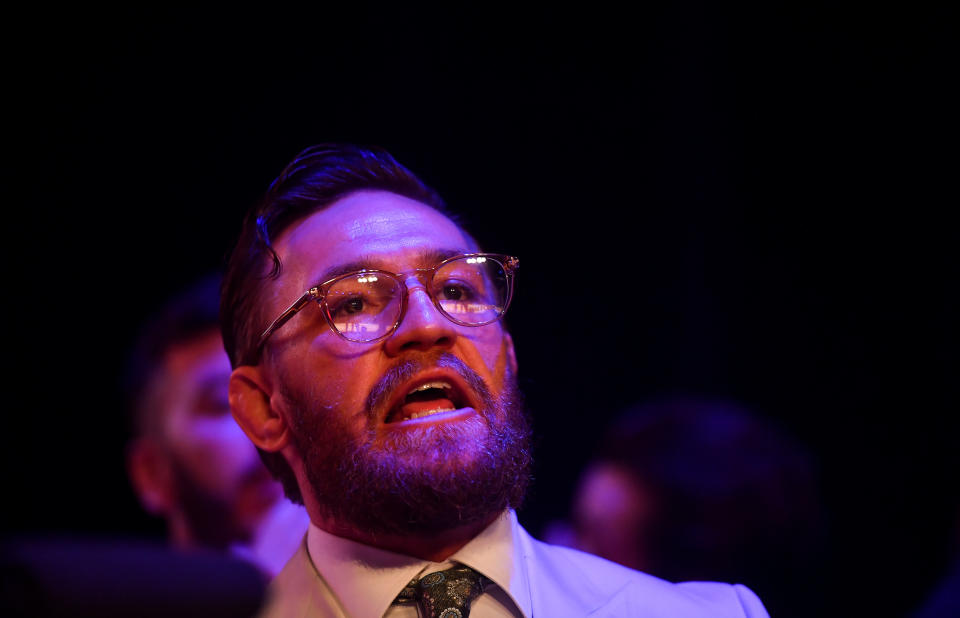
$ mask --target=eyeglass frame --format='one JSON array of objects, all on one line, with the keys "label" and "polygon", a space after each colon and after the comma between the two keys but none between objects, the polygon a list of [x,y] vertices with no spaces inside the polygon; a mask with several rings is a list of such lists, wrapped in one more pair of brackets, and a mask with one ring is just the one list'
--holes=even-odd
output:
[{"label": "eyeglass frame", "polygon": [[[513,296],[514,276],[519,264],[518,258],[504,254],[484,253],[465,253],[446,258],[433,267],[412,269],[403,273],[395,273],[380,269],[363,269],[338,275],[308,289],[273,321],[263,332],[256,347],[256,356],[259,357],[268,338],[308,304],[312,301],[317,301],[323,316],[333,332],[351,343],[375,343],[388,337],[396,331],[405,316],[409,294],[404,275],[408,275],[430,273],[429,279],[425,280],[425,290],[435,306],[445,318],[458,325],[472,327],[484,326],[500,320],[508,309]],[[400,284],[402,291],[400,298],[400,307],[396,321],[389,327],[383,335],[368,341],[356,341],[349,338],[337,329],[332,321],[329,308],[326,304],[326,294],[334,283],[347,278],[364,274],[381,274],[392,278]],[[472,257],[481,257],[494,260],[503,268],[507,282],[506,296],[502,309],[494,319],[478,324],[465,323],[452,317],[441,305],[439,301],[431,291],[430,284],[438,269],[451,262]]]}]

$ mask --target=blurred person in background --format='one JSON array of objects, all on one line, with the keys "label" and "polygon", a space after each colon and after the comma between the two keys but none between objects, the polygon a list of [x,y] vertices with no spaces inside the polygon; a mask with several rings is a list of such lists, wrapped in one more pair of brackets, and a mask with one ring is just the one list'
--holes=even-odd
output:
[{"label": "blurred person in background", "polygon": [[170,545],[180,549],[209,549],[225,551],[254,563],[266,577],[274,576],[296,550],[309,524],[305,510],[285,499],[282,488],[263,465],[256,450],[231,416],[227,393],[231,369],[218,328],[219,277],[209,276],[168,302],[156,315],[144,325],[130,361],[128,387],[133,434],[127,449],[127,471],[140,502],[148,512],[165,519]]},{"label": "blurred person in background", "polygon": [[812,458],[800,444],[768,422],[734,403],[677,398],[636,406],[626,411],[607,431],[598,452],[582,473],[573,500],[570,521],[550,523],[543,533],[547,541],[574,547],[672,581],[699,580],[741,581],[757,591],[773,616],[810,616],[820,601],[819,573],[824,531],[824,521]]}]

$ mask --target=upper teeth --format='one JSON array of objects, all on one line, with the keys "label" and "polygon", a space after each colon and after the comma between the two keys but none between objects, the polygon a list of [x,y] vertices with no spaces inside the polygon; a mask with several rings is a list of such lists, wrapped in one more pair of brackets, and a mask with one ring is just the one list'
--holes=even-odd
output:
[{"label": "upper teeth", "polygon": [[418,392],[433,388],[444,389],[450,389],[451,385],[444,381],[435,381],[431,382],[425,383],[414,388],[409,391],[408,395]]}]

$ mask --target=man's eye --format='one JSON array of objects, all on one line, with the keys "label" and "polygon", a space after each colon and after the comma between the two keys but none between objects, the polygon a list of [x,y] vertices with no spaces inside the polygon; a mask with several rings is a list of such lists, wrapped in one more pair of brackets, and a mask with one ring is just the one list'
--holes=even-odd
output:
[{"label": "man's eye", "polygon": [[362,298],[358,297],[354,297],[352,298],[346,299],[335,308],[335,312],[350,314],[354,314],[362,312],[364,308],[364,302]]},{"label": "man's eye", "polygon": [[198,394],[194,402],[193,409],[193,414],[197,416],[216,417],[227,416],[231,413],[225,387],[227,382],[223,382],[206,388]]},{"label": "man's eye", "polygon": [[461,287],[453,285],[445,285],[442,289],[442,295],[443,299],[448,300],[461,300],[465,295],[464,291]]},{"label": "man's eye", "polygon": [[336,299],[334,303],[328,298],[329,313],[333,316],[348,316],[364,312],[368,307],[363,297],[359,296],[343,296]]},{"label": "man's eye", "polygon": [[463,280],[448,279],[439,286],[439,300],[462,301],[466,301],[477,297],[476,288]]}]

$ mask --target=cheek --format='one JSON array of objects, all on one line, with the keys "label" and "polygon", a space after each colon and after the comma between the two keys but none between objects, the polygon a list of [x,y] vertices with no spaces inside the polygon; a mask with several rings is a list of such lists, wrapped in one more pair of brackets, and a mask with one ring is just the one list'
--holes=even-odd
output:
[{"label": "cheek", "polygon": [[365,420],[365,404],[371,389],[379,378],[382,370],[379,364],[379,358],[375,346],[362,350],[337,340],[331,343],[328,337],[318,337],[307,356],[310,362],[300,363],[292,371],[284,372],[282,379],[284,394],[293,401],[284,402],[293,408],[320,413],[325,410],[343,417],[356,417],[360,420]]},{"label": "cheek", "polygon": [[461,354],[463,359],[476,371],[498,392],[502,389],[508,362],[507,342],[500,328],[487,330],[483,327],[476,329],[477,333],[469,333],[469,336],[461,337]]},{"label": "cheek", "polygon": [[259,459],[254,446],[230,416],[209,418],[196,418],[185,424],[183,430],[177,438],[174,447],[181,461],[196,481],[214,489],[234,484],[258,465]]}]

